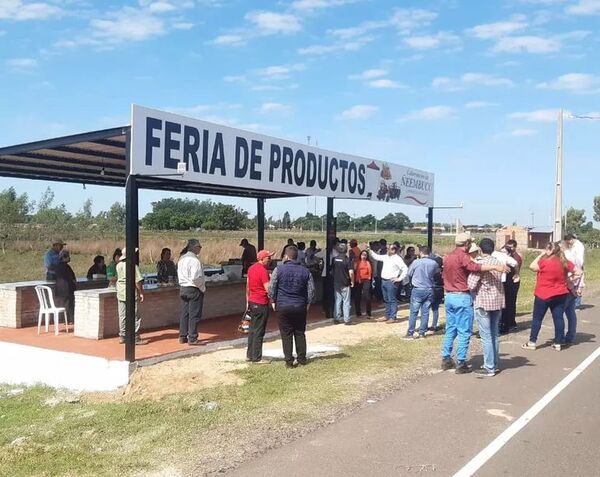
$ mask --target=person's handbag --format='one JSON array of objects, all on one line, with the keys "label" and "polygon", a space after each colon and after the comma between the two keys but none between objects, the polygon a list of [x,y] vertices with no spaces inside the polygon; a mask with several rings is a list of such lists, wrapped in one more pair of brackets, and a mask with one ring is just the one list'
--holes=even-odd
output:
[{"label": "person's handbag", "polygon": [[248,334],[249,332],[250,327],[251,323],[251,317],[247,308],[243,313],[240,324],[238,326],[238,331],[245,334]]}]

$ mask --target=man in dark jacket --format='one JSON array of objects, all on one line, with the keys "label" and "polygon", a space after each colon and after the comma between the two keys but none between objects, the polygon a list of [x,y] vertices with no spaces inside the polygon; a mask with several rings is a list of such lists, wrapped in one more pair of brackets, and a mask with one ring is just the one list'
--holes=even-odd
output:
[{"label": "man in dark jacket", "polygon": [[74,323],[74,312],[75,304],[74,293],[76,289],[76,277],[72,269],[69,264],[71,258],[68,250],[64,249],[59,254],[59,263],[54,269],[56,279],[55,290],[55,303],[57,307],[64,307],[67,312],[67,319],[69,323]]},{"label": "man in dark jacket", "polygon": [[293,344],[295,340],[297,360],[298,364],[307,365],[306,350],[306,339],[305,335],[307,314],[310,304],[314,301],[315,291],[314,283],[311,273],[298,260],[298,249],[294,246],[287,246],[285,252],[287,261],[273,271],[269,285],[269,296],[273,303],[273,309],[279,312],[279,326],[286,367],[294,368]]}]

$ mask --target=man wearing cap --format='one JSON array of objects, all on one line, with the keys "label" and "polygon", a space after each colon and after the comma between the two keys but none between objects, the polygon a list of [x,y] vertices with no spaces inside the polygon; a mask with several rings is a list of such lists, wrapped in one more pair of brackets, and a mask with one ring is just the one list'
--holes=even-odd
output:
[{"label": "man wearing cap", "polygon": [[243,268],[242,270],[242,274],[247,274],[251,265],[257,262],[257,254],[255,246],[249,243],[249,241],[245,238],[243,238],[240,243],[240,246],[244,248],[241,258]]},{"label": "man wearing cap", "polygon": [[381,275],[381,279],[383,298],[385,305],[385,317],[376,321],[384,321],[388,323],[395,323],[397,311],[397,294],[400,284],[407,275],[408,269],[403,259],[397,253],[397,246],[393,244],[387,248],[387,254],[378,254],[369,249],[369,256],[375,261],[382,262]]},{"label": "man wearing cap", "polygon": [[262,364],[267,364],[271,361],[262,358],[262,347],[268,319],[269,309],[269,299],[268,295],[269,279],[268,268],[274,253],[264,250],[260,250],[257,255],[258,262],[250,266],[247,275],[247,291],[246,295],[247,303],[247,307],[251,320],[248,336],[247,356],[246,360],[253,363]]},{"label": "man wearing cap", "polygon": [[297,259],[299,253],[294,245],[286,247],[285,253],[288,260],[282,265],[276,268],[272,274],[269,286],[269,296],[273,303],[273,308],[279,312],[279,325],[286,368],[294,368],[293,344],[295,340],[297,360],[300,365],[307,365],[306,348],[306,338],[305,334],[306,328],[307,312],[310,304],[314,302],[315,290],[313,278],[309,271]]},{"label": "man wearing cap", "polygon": [[473,303],[468,284],[468,277],[470,273],[476,273],[492,271],[504,272],[508,269],[505,265],[485,264],[477,263],[470,258],[469,253],[472,240],[470,234],[460,233],[455,238],[456,249],[444,257],[443,266],[443,277],[445,293],[446,327],[445,335],[441,353],[442,361],[441,366],[443,370],[453,369],[455,365],[451,357],[454,342],[458,335],[458,345],[456,351],[456,374],[463,374],[471,371],[466,362],[468,349],[472,332],[474,315]]},{"label": "man wearing cap", "polygon": [[206,290],[205,281],[202,265],[199,259],[199,255],[202,247],[197,239],[189,239],[186,249],[188,251],[180,257],[177,265],[178,279],[180,287],[180,297],[182,301],[182,306],[180,319],[179,342],[182,344],[197,345],[201,344],[198,338],[198,325],[202,315],[204,294]]},{"label": "man wearing cap", "polygon": [[347,246],[344,242],[337,245],[338,255],[332,261],[332,271],[334,287],[335,303],[334,317],[333,321],[335,325],[343,321],[345,325],[351,325],[353,324],[350,318],[351,300],[351,292],[354,287],[354,261],[346,255]]},{"label": "man wearing cap", "polygon": [[55,269],[60,262],[59,254],[66,244],[63,240],[59,239],[54,240],[50,249],[48,249],[44,256],[44,266],[46,270],[46,280],[51,281],[55,281],[56,279]]},{"label": "man wearing cap", "polygon": [[[127,272],[126,259],[126,255],[130,252],[123,247],[121,256],[116,267],[117,277],[116,288],[118,305],[119,325],[119,343],[124,345],[126,337],[126,276]],[[134,256],[135,263],[135,281],[136,291],[135,314],[135,345],[144,345],[148,343],[146,340],[142,340],[139,333],[141,324],[141,318],[139,312],[139,302],[143,302],[144,298],[143,289],[143,278],[139,268],[136,249]]]}]

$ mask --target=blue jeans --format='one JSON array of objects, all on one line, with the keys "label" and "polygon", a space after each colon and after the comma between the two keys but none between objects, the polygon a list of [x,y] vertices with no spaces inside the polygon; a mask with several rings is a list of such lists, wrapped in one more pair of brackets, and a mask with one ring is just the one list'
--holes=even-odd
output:
[{"label": "blue jeans", "polygon": [[391,319],[396,319],[397,309],[397,291],[400,284],[387,280],[382,280],[382,286],[383,298],[385,305],[385,317],[390,320]]},{"label": "blue jeans", "polygon": [[456,351],[456,357],[459,362],[466,362],[468,349],[472,332],[474,315],[471,295],[468,293],[447,293],[445,297],[446,323],[446,329],[441,354],[442,358],[446,359],[451,357],[454,341],[458,335],[458,345]]},{"label": "blue jeans", "polygon": [[576,307],[577,309],[577,297],[571,294],[567,298],[565,304],[565,315],[567,319],[568,326],[567,331],[565,338],[565,343],[573,343],[575,342],[577,322]]},{"label": "blue jeans", "polygon": [[565,305],[568,295],[559,295],[546,300],[536,297],[534,299],[534,303],[532,321],[532,326],[530,334],[530,341],[536,343],[543,319],[548,309],[550,309],[553,319],[555,331],[555,344],[562,344],[564,340],[564,317]]},{"label": "blue jeans", "polygon": [[341,321],[343,315],[343,322],[350,322],[351,296],[351,287],[348,286],[343,288],[334,290],[335,298],[335,305],[334,320]]},{"label": "blue jeans", "polygon": [[421,319],[419,331],[419,335],[424,336],[426,331],[427,331],[429,319],[429,314],[433,298],[433,289],[423,288],[413,288],[412,290],[410,302],[410,314],[407,335],[412,335],[415,330],[417,317],[420,309],[421,313]]},{"label": "blue jeans", "polygon": [[483,367],[489,371],[495,371],[499,366],[499,330],[502,314],[502,310],[487,311],[481,308],[476,308],[475,313],[482,342],[484,361]]}]

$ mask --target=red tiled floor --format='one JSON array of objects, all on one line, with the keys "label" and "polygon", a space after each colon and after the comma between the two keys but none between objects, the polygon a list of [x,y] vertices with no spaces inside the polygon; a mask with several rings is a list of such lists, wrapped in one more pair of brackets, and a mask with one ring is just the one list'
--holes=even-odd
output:
[{"label": "red tiled floor", "polygon": [[[100,340],[94,340],[76,337],[71,333],[65,333],[63,324],[57,337],[51,325],[49,334],[42,331],[40,335],[37,334],[37,327],[30,327],[17,329],[5,328],[0,328],[0,341],[8,342],[54,350],[101,357],[116,360],[124,360],[124,345],[119,344],[117,337]],[[178,343],[178,328],[172,327],[144,332],[141,336],[149,341],[148,345],[136,347],[136,358],[140,360],[162,356],[181,351],[190,349],[190,345]],[[246,336],[236,330],[240,321],[240,315],[235,315],[201,321],[199,328],[200,334],[199,338],[207,344],[228,341]],[[308,321],[312,322],[323,320],[324,315],[320,306],[313,306],[309,312]],[[277,330],[276,312],[270,314],[267,331]]]}]

